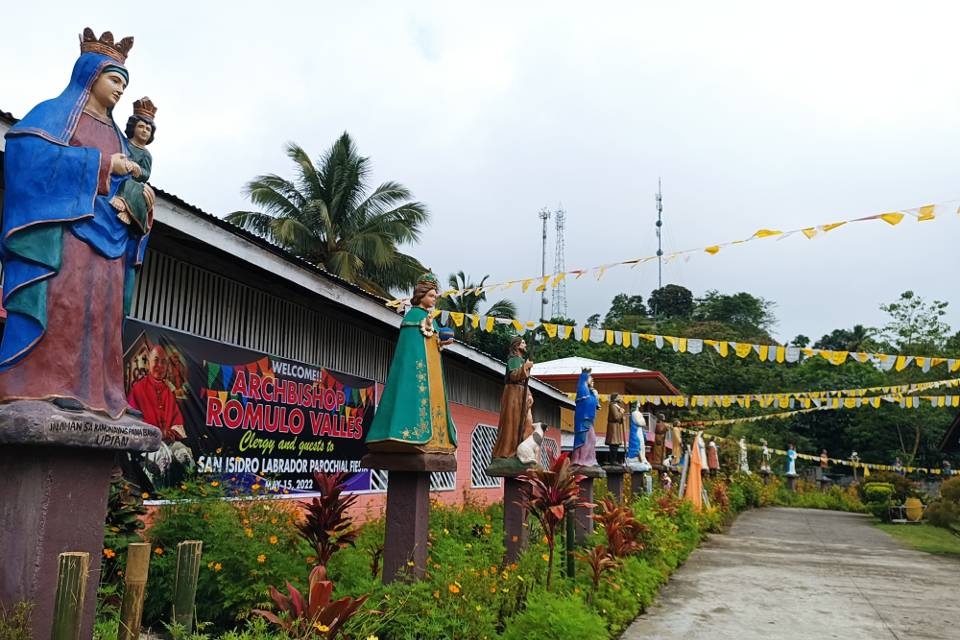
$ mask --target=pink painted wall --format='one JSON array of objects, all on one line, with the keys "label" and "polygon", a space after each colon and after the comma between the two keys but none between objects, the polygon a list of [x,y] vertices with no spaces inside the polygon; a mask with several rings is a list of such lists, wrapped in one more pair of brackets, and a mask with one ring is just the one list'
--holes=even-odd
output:
[{"label": "pink painted wall", "polygon": [[[498,420],[498,414],[454,403],[450,403],[450,408],[453,419],[457,427],[458,446],[456,455],[457,459],[456,486],[455,490],[431,492],[431,499],[447,505],[456,505],[463,504],[465,500],[486,505],[502,501],[502,489],[471,489],[472,434],[478,423],[496,427]],[[359,522],[377,518],[385,514],[386,492],[361,494],[350,514]],[[555,441],[559,451],[560,430],[552,427],[544,434]]]}]

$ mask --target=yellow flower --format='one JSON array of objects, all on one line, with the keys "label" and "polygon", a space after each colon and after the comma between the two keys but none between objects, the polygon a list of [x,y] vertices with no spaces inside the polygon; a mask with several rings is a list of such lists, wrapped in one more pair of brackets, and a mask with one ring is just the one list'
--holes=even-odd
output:
[{"label": "yellow flower", "polygon": [[549,556],[547,553],[543,553],[545,554],[542,554],[542,558],[544,561],[548,561],[549,560]]},{"label": "yellow flower", "polygon": [[157,547],[154,549],[154,553],[158,555],[163,555],[164,551],[162,547]]},{"label": "yellow flower", "polygon": [[149,499],[150,495],[148,492],[143,492],[141,495],[142,499]]},{"label": "yellow flower", "polygon": [[218,562],[216,563],[215,563],[213,568],[215,572],[216,571],[220,572],[222,568],[222,564]]},{"label": "yellow flower", "polygon": [[245,534],[248,538],[252,538],[253,537],[253,533],[252,529],[248,527],[244,529]]},{"label": "yellow flower", "polygon": [[262,564],[266,561],[266,557],[265,554],[259,554],[257,557],[257,561]]},{"label": "yellow flower", "polygon": [[278,543],[278,537],[275,535],[271,535],[269,539],[270,544],[275,545]]},{"label": "yellow flower", "polygon": [[208,569],[212,569],[214,564],[213,561],[211,561],[207,563],[207,567]]},{"label": "yellow flower", "polygon": [[456,594],[460,593],[460,586],[456,583],[450,583],[452,584],[448,585],[448,589],[451,593]]},{"label": "yellow flower", "polygon": [[220,454],[222,452],[222,448],[218,447],[215,451],[215,453]]},{"label": "yellow flower", "polygon": [[188,487],[187,486],[185,483],[181,483],[180,487],[182,491],[183,490],[187,490]]},{"label": "yellow flower", "polygon": [[478,605],[475,606],[476,611],[482,611],[482,606],[478,604]]},{"label": "yellow flower", "polygon": [[466,543],[465,546],[466,549],[472,549],[472,544],[470,543]]},{"label": "yellow flower", "polygon": [[443,531],[444,534],[447,535],[449,534],[449,530],[446,528],[444,528]]},{"label": "yellow flower", "polygon": [[574,590],[575,593],[580,593],[580,589],[579,587],[575,587]]},{"label": "yellow flower", "polygon": [[366,640],[379,640],[377,636],[373,635],[371,635],[367,637]]},{"label": "yellow flower", "polygon": [[495,594],[497,591],[497,587],[494,585],[493,584],[490,588],[490,593]]},{"label": "yellow flower", "polygon": [[251,490],[255,491],[260,489],[261,485],[258,483],[254,483],[256,484],[251,485]]},{"label": "yellow flower", "polygon": [[433,592],[433,596],[435,599],[439,599],[440,595],[440,594],[439,590]]},{"label": "yellow flower", "polygon": [[276,517],[272,517],[274,518],[271,518],[271,524],[276,524],[278,523],[278,519]]},{"label": "yellow flower", "polygon": [[217,487],[220,485],[219,481],[214,481],[209,484],[213,487]]},{"label": "yellow flower", "polygon": [[106,549],[103,549],[103,555],[107,558],[112,558],[116,556],[116,552],[113,550],[108,548],[104,548]]},{"label": "yellow flower", "polygon": [[329,627],[320,623],[321,622],[314,622],[313,626],[314,628],[322,633],[325,633],[329,631]]}]

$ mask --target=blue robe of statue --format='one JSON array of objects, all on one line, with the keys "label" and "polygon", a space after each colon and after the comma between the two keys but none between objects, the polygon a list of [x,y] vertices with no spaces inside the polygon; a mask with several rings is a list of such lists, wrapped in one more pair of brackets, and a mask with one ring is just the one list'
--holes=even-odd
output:
[{"label": "blue robe of statue", "polygon": [[575,435],[573,448],[576,449],[586,444],[588,433],[593,430],[597,409],[599,405],[599,401],[595,393],[588,387],[587,382],[590,372],[581,372],[578,382],[574,422],[574,429]]},{"label": "blue robe of statue", "polygon": [[[58,97],[40,103],[7,133],[4,168],[5,185],[1,252],[4,265],[3,300],[8,316],[0,351],[0,371],[6,370],[23,360],[36,346],[47,332],[49,280],[59,274],[63,253],[63,233],[70,233],[106,260],[124,259],[124,307],[128,310],[132,297],[135,267],[142,262],[148,237],[119,220],[116,212],[109,202],[126,176],[110,176],[109,192],[103,194],[99,186],[102,158],[99,149],[70,144],[93,85],[105,68],[111,67],[125,74],[126,70],[113,59],[98,53],[82,53],[74,66],[68,86]],[[114,123],[121,151],[127,153],[126,140]],[[87,296],[92,292],[76,291],[76,296]]]}]

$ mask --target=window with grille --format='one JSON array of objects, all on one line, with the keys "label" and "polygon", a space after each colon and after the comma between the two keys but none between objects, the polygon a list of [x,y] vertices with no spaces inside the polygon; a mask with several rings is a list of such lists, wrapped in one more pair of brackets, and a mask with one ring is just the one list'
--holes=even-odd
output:
[{"label": "window with grille", "polygon": [[560,449],[556,440],[545,437],[542,442],[540,451],[541,465],[545,468],[549,468],[551,460],[556,458],[560,454]]},{"label": "window with grille", "polygon": [[430,491],[453,491],[456,487],[456,471],[450,471],[448,472],[435,472],[431,473],[430,482]]},{"label": "window with grille", "polygon": [[[450,491],[456,489],[456,472],[437,472],[431,473],[430,486],[430,491]],[[371,492],[386,492],[388,488],[388,484],[389,480],[388,471],[373,469],[371,472]]]},{"label": "window with grille", "polygon": [[488,476],[485,470],[492,460],[492,452],[495,444],[498,431],[496,427],[482,424],[478,424],[474,429],[471,440],[471,468],[472,488],[499,488],[502,484],[501,478]]}]

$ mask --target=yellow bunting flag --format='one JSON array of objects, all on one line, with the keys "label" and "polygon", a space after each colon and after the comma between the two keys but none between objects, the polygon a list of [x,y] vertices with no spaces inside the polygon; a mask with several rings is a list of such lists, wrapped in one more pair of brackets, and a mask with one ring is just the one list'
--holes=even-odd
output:
[{"label": "yellow bunting flag", "polygon": [[889,213],[881,214],[880,218],[889,224],[893,226],[898,225],[902,220],[905,214],[893,212],[895,213]]}]

